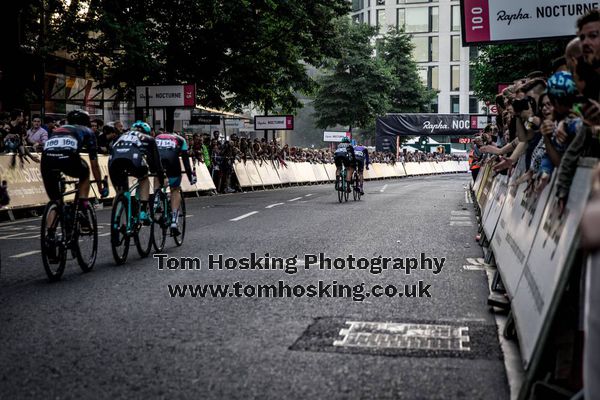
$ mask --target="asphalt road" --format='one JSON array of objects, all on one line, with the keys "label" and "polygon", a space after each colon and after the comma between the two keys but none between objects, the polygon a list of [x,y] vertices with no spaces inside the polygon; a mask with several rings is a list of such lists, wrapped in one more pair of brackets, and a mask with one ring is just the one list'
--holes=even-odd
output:
[{"label": "asphalt road", "polygon": [[[156,258],[140,259],[133,246],[127,264],[115,267],[110,253],[108,231],[109,210],[97,211],[101,229],[99,257],[93,272],[83,274],[73,260],[68,262],[63,280],[48,284],[39,255],[39,218],[0,225],[2,268],[0,276],[0,398],[180,398],[239,399],[291,398],[508,399],[509,390],[493,317],[486,307],[487,279],[484,271],[462,268],[483,254],[473,239],[476,232],[474,211],[465,196],[468,174],[367,182],[365,198],[339,205],[332,185],[306,186],[220,196],[187,199],[188,225],[184,246],[176,248],[170,240],[166,251],[170,257],[198,257],[203,264],[200,270],[159,270]],[[324,285],[394,285],[401,288],[422,282],[422,297],[385,297],[343,298],[325,297],[268,298],[227,296],[220,298],[171,297],[168,285],[203,284],[285,284],[291,287],[317,285],[320,279]],[[305,255],[324,253],[326,257],[403,258],[446,258],[438,274],[429,269],[407,271],[398,269],[324,269],[300,263],[297,271],[207,268],[210,254],[238,259],[252,255],[304,259]],[[398,336],[404,332],[438,332],[459,329],[462,338],[421,340]],[[363,335],[351,346],[350,334],[357,330]],[[451,350],[439,348],[450,342],[460,346]],[[393,325],[361,324],[357,322],[389,322]],[[400,324],[425,324],[404,330]],[[404,340],[412,341],[411,348],[397,344]]]}]

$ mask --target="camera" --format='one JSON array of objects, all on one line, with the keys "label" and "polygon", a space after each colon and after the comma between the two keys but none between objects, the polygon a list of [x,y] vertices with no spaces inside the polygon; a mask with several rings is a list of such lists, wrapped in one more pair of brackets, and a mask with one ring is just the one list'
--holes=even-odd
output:
[{"label": "camera", "polygon": [[515,113],[520,113],[530,108],[530,107],[534,114],[536,113],[535,99],[533,99],[533,98],[529,96],[519,100],[514,100],[512,104]]}]

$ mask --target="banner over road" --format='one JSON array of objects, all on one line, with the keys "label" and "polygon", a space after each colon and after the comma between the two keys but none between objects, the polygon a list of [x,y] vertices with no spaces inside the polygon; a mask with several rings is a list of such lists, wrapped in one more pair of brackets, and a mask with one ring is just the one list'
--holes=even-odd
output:
[{"label": "banner over road", "polygon": [[575,35],[577,19],[592,9],[599,9],[600,1],[590,0],[461,0],[462,38],[464,46],[497,42],[521,41],[529,39],[539,39],[571,36]]}]

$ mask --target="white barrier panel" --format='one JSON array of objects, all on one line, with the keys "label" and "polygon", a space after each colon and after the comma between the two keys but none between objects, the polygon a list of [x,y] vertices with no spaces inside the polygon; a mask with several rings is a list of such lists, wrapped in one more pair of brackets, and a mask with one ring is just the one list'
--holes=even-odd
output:
[{"label": "white barrier panel", "polygon": [[505,175],[499,175],[494,180],[492,186],[491,195],[487,203],[487,206],[482,215],[481,221],[483,221],[483,229],[486,236],[489,240],[493,238],[496,227],[502,210],[504,205],[508,190],[508,177]]},{"label": "white barrier panel", "polygon": [[396,177],[395,171],[393,165],[394,164],[385,163],[387,164],[382,164],[382,171],[383,175],[385,178],[389,178]]},{"label": "white barrier panel", "polygon": [[311,164],[313,171],[314,174],[317,182],[324,182],[328,181],[328,177],[324,167],[323,164]]},{"label": "white barrier panel", "polygon": [[512,303],[512,308],[516,323],[521,353],[527,369],[544,328],[548,330],[551,319],[547,317],[552,307],[555,307],[566,282],[568,272],[566,268],[572,261],[576,247],[575,238],[582,215],[590,193],[593,168],[597,159],[581,159],[570,188],[568,201],[563,214],[559,216],[557,201],[553,190],[544,210],[539,229],[532,246],[514,297]]},{"label": "white barrier panel", "polygon": [[296,181],[293,169],[292,170],[291,162],[286,162],[284,166],[284,164],[279,164],[277,167],[277,171],[279,178],[283,185],[284,184],[288,184],[295,183]]},{"label": "white barrier panel", "polygon": [[311,175],[315,175],[313,174],[309,174],[307,173],[305,163],[294,163],[293,165],[293,169],[298,183],[303,183],[310,182]]},{"label": "white barrier panel", "polygon": [[406,176],[406,174],[403,163],[397,162],[396,162],[393,167],[395,171],[395,176],[402,177],[402,176]]},{"label": "white barrier panel", "polygon": [[431,164],[435,173],[443,173],[444,171],[441,164],[438,162],[431,162]]},{"label": "white barrier panel", "polygon": [[216,188],[212,179],[209,171],[207,167],[203,162],[197,165],[196,169],[197,181],[196,186],[198,190],[202,191],[215,190]]},{"label": "white barrier panel", "polygon": [[434,172],[433,167],[430,162],[422,162],[420,163],[419,164],[419,168],[422,175],[425,174],[433,174]]},{"label": "white barrier panel", "polygon": [[[246,171],[245,164],[244,166],[245,163],[241,161],[235,161],[233,166],[236,176],[241,187],[248,187],[252,186],[252,182],[250,180]],[[247,161],[247,163],[251,162],[252,161]]]},{"label": "white barrier panel", "polygon": [[263,185],[257,168],[257,164],[259,164],[259,162],[252,161],[248,161],[244,164],[243,165],[247,174],[249,182],[250,182],[250,186],[261,186]]},{"label": "white barrier panel", "polygon": [[369,169],[368,171],[366,168],[366,166],[363,176],[363,178],[369,180],[377,179],[378,178],[374,168],[373,169],[374,164],[370,164]]},{"label": "white barrier panel", "polygon": [[470,167],[468,161],[459,161],[459,168],[458,170],[462,172],[470,172]]},{"label": "white barrier panel", "polygon": [[412,176],[420,174],[418,166],[419,164],[415,162],[407,162],[403,164],[405,165],[404,166],[407,176]]},{"label": "white barrier panel", "polygon": [[281,181],[271,161],[263,161],[262,165],[257,164],[257,170],[260,176],[263,185],[280,185]]},{"label": "white barrier panel", "polygon": [[456,172],[455,163],[457,162],[450,161],[447,161],[439,163],[441,167],[443,172],[446,173]]},{"label": "white barrier panel", "polygon": [[336,169],[335,164],[325,164],[324,166],[327,173],[328,179],[328,181],[333,182],[335,181],[336,177]]},{"label": "white barrier panel", "polygon": [[384,177],[383,168],[383,164],[379,163],[375,163],[371,165],[371,169],[375,170],[373,171],[377,179],[378,178],[382,178]]}]

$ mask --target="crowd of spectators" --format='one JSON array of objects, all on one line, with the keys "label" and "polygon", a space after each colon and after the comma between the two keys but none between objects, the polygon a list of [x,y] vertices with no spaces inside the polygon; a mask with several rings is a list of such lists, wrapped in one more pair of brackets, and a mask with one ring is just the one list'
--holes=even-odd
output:
[{"label": "crowd of spectators", "polygon": [[[600,12],[596,9],[579,18],[577,24],[577,36],[568,43],[562,57],[553,61],[550,75],[535,71],[516,81],[495,98],[499,113],[495,124],[491,124],[473,142],[471,169],[476,180],[479,166],[491,162],[496,174],[511,174],[513,188],[525,184],[525,195],[531,199],[537,199],[542,191],[547,187],[553,175],[556,175],[556,190],[549,194],[558,211],[554,216],[563,217],[579,159],[583,157],[600,158]],[[582,240],[589,250],[600,250],[600,241],[598,231],[600,213],[592,211],[582,223]],[[587,393],[584,398],[600,398],[600,389],[595,376],[595,381],[585,381]],[[586,333],[588,338],[587,349],[593,348],[590,344],[600,345],[600,330],[598,326]],[[600,169],[596,168],[594,181],[599,182]],[[571,348],[574,359],[578,357],[577,348]],[[572,373],[577,374],[577,366],[572,363]],[[596,197],[591,201],[600,203],[600,198]],[[597,363],[595,372],[599,374],[600,370]],[[580,302],[576,307],[582,307]]]}]

